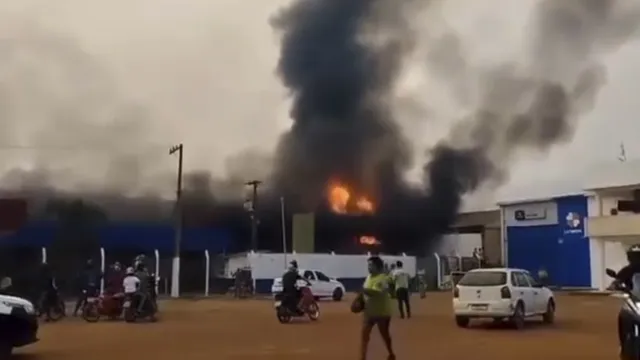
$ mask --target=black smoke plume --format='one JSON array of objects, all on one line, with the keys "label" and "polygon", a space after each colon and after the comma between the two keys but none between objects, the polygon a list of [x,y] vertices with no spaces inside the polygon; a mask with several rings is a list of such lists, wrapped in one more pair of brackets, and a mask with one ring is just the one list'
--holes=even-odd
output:
[{"label": "black smoke plume", "polygon": [[489,67],[476,66],[465,54],[463,42],[453,34],[431,39],[427,68],[437,72],[461,106],[472,104],[469,116],[454,125],[449,136],[429,150],[429,161],[424,167],[424,188],[410,188],[401,178],[412,164],[408,145],[402,137],[391,107],[395,82],[404,60],[413,48],[412,14],[429,12],[429,1],[355,0],[298,0],[277,15],[273,25],[282,34],[281,55],[278,71],[293,100],[291,130],[281,138],[274,176],[277,190],[299,200],[297,206],[307,210],[318,208],[326,201],[326,188],[332,181],[339,181],[354,191],[371,195],[379,207],[373,227],[391,249],[407,248],[419,241],[430,243],[452,227],[461,206],[463,196],[483,186],[498,186],[508,178],[510,164],[524,151],[545,151],[572,138],[579,117],[594,106],[596,97],[607,77],[601,54],[614,51],[634,34],[640,19],[637,5],[613,0],[595,0],[541,1],[536,5],[526,42],[531,45],[525,63],[508,62]]}]

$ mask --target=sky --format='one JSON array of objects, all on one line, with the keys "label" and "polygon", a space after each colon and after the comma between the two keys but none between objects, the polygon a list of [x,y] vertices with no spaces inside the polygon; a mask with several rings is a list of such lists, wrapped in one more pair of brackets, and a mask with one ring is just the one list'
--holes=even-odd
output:
[{"label": "sky", "polygon": [[[222,178],[234,172],[244,176],[259,176],[267,173],[255,161],[246,167],[243,156],[259,153],[265,164],[281,133],[290,126],[288,97],[275,72],[278,56],[278,37],[269,26],[269,19],[290,1],[183,0],[3,0],[0,4],[0,142],[0,171],[6,173],[17,167],[31,171],[45,167],[56,186],[69,188],[107,186],[114,183],[127,188],[153,188],[170,191],[172,180],[165,175],[174,172],[175,160],[167,155],[169,145],[185,143],[185,170],[207,170]],[[499,189],[487,191],[468,200],[468,208],[484,208],[504,198],[527,198],[578,190],[584,185],[584,176],[601,164],[616,161],[623,142],[628,159],[640,158],[640,123],[635,117],[640,111],[636,88],[640,81],[640,71],[634,69],[640,61],[640,45],[632,42],[605,57],[609,77],[593,111],[581,117],[572,140],[544,154],[527,154],[510,165],[510,180]],[[439,21],[462,38],[475,61],[489,63],[518,57],[534,0],[488,0],[478,1],[448,0],[440,11],[424,21]],[[413,145],[418,157],[445,135],[459,115],[447,100],[441,84],[421,66],[420,48],[430,46],[425,39],[406,66],[397,94],[398,121]],[[417,160],[415,170],[406,176],[416,178],[421,164]]]}]

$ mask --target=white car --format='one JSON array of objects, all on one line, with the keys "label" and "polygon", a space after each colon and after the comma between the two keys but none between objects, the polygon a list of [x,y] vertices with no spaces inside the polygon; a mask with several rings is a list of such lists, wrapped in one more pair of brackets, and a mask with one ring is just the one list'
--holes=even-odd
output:
[{"label": "white car", "polygon": [[31,302],[23,298],[4,294],[0,294],[0,335],[0,359],[5,359],[9,357],[12,352],[13,348],[25,346],[37,342],[38,323],[34,306]]},{"label": "white car", "polygon": [[493,318],[496,322],[507,318],[518,329],[523,328],[525,318],[535,316],[542,316],[545,323],[553,323],[556,307],[554,296],[551,290],[537,282],[526,270],[507,268],[488,268],[486,269],[477,269],[467,272],[453,289],[453,308],[456,324],[461,327],[468,327],[471,318]]},{"label": "white car", "polygon": [[[311,291],[316,298],[330,298],[336,301],[341,301],[345,293],[345,289],[344,285],[335,279],[329,277],[320,271],[299,269],[299,274],[311,282]],[[282,278],[276,278],[273,282],[271,290],[273,295],[282,292]]]}]

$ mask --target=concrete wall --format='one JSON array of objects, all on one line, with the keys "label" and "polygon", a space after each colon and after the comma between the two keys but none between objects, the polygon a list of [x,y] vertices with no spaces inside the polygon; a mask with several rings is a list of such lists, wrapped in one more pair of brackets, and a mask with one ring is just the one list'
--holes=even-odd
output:
[{"label": "concrete wall", "polygon": [[[256,282],[256,292],[261,293],[269,293],[274,278],[281,277],[287,266],[288,262],[295,259],[301,269],[306,269],[320,271],[330,277],[335,278],[343,283],[348,291],[354,291],[361,287],[364,280],[368,274],[368,268],[367,263],[368,255],[342,255],[307,253],[303,254],[292,254],[250,253],[230,257],[231,262],[226,267],[226,272],[233,272],[236,267],[249,265],[252,271],[252,275]],[[386,263],[393,263],[399,260],[403,262],[404,268],[412,277],[416,275],[416,258],[411,256],[398,256],[382,255],[380,256]],[[240,258],[246,257],[246,261]]]},{"label": "concrete wall", "polygon": [[[640,243],[640,238],[635,239],[631,238],[610,238],[590,237],[591,266],[591,276],[592,286],[597,289],[604,290],[611,282],[609,277],[605,274],[605,268],[611,268],[617,271],[627,263],[626,254],[626,250],[630,244],[636,242]],[[610,216],[610,208],[616,208],[618,200],[629,200],[632,196],[616,193],[606,194],[606,191],[600,194],[600,199],[596,196],[589,196],[588,201],[588,207],[589,217]]]},{"label": "concrete wall", "polygon": [[503,250],[502,243],[500,209],[465,213],[459,215],[455,227],[460,230],[467,229],[473,229],[475,233],[480,235],[481,239],[481,245],[483,249],[485,259],[489,262],[495,264],[502,263],[502,258]]},{"label": "concrete wall", "polygon": [[490,264],[500,264],[503,262],[502,255],[502,244],[501,229],[498,227],[485,227],[482,236],[482,245],[484,253],[484,259]]}]

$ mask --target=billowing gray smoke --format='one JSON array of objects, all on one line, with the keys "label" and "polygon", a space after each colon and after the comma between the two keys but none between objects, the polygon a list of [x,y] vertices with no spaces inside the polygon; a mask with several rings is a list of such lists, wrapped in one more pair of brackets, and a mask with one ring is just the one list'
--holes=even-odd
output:
[{"label": "billowing gray smoke", "polygon": [[[451,94],[461,105],[475,109],[452,128],[450,135],[429,151],[429,161],[424,167],[424,189],[410,190],[400,179],[411,162],[408,151],[389,106],[393,95],[393,86],[403,59],[411,52],[412,36],[410,15],[430,10],[427,0],[402,2],[388,0],[299,0],[276,16],[275,26],[282,34],[281,56],[278,70],[293,99],[293,127],[283,137],[278,150],[279,160],[275,175],[280,188],[301,198],[303,206],[311,208],[322,202],[327,184],[336,179],[359,191],[369,194],[379,201],[381,221],[391,218],[395,228],[403,228],[402,235],[412,234],[413,238],[433,239],[453,225],[463,196],[484,185],[498,185],[506,179],[510,165],[524,151],[546,151],[552,146],[571,140],[579,117],[593,107],[598,93],[607,78],[602,55],[615,50],[635,33],[640,19],[640,5],[627,1],[605,0],[542,0],[537,4],[526,43],[532,44],[524,63],[517,62],[488,67],[476,66],[467,60],[462,42],[453,33],[433,40],[426,65],[450,85]],[[407,237],[395,235],[394,243]]]},{"label": "billowing gray smoke", "polygon": [[[37,22],[23,21],[17,16],[14,23],[3,24],[3,36],[0,41],[0,147],[2,162],[0,166],[0,196],[24,196],[30,199],[30,211],[33,216],[43,216],[49,200],[74,199],[80,198],[100,205],[112,220],[167,219],[173,212],[176,181],[176,158],[169,158],[169,143],[152,143],[148,134],[152,129],[153,115],[149,108],[123,96],[110,71],[99,58],[85,51],[75,38],[40,26]],[[186,172],[184,181],[185,199],[194,212],[204,214],[229,193],[237,201],[241,196],[245,179],[236,174],[246,173],[244,166],[260,167],[255,161],[254,153],[246,152],[229,159],[228,178],[221,180],[206,172]]]}]

